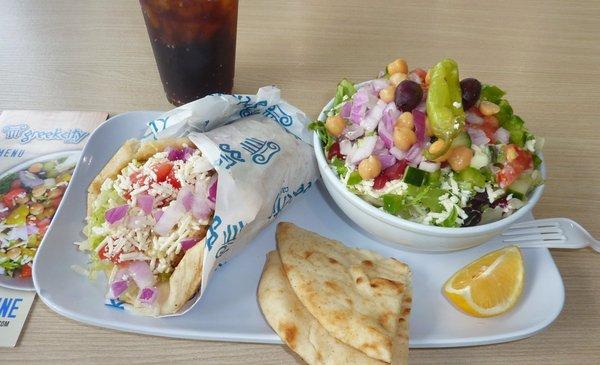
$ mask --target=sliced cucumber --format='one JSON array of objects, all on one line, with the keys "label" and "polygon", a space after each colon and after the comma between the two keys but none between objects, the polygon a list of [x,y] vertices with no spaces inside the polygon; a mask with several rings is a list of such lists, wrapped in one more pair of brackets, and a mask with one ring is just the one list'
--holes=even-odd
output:
[{"label": "sliced cucumber", "polygon": [[423,184],[426,180],[429,172],[410,166],[405,170],[404,181],[408,184],[410,184],[418,187],[423,185]]},{"label": "sliced cucumber", "polygon": [[524,201],[528,193],[532,188],[534,186],[534,182],[530,174],[523,174],[507,188],[508,194],[512,194],[514,198]]},{"label": "sliced cucumber", "polygon": [[485,186],[486,180],[485,175],[477,169],[472,167],[468,167],[470,168],[465,169],[458,173],[456,178],[458,181],[463,182],[470,185],[471,188],[476,187],[481,187]]},{"label": "sliced cucumber", "polygon": [[451,147],[453,148],[461,146],[471,147],[471,140],[469,134],[466,132],[461,132],[452,142]]}]

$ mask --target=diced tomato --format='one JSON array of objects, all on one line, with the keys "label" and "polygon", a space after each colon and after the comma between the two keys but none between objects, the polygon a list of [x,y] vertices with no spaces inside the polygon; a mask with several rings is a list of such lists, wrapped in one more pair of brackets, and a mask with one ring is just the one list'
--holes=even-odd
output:
[{"label": "diced tomato", "polygon": [[471,125],[471,128],[482,130],[491,141],[493,144],[495,141],[494,133],[498,130],[499,126],[498,120],[494,116],[490,116],[488,117],[484,117],[484,123],[480,125]]},{"label": "diced tomato", "polygon": [[62,199],[62,195],[61,197],[54,198],[51,203],[51,206],[56,209],[59,205]]},{"label": "diced tomato", "polygon": [[109,260],[114,263],[120,263],[120,259],[121,253],[120,251],[115,254],[116,255],[108,256],[107,254],[108,252],[106,244],[105,244],[99,249],[98,253],[98,257],[102,260]]},{"label": "diced tomato", "polygon": [[10,190],[5,196],[4,194],[3,201],[4,205],[9,208],[13,208],[15,204],[15,200],[19,195],[27,193],[26,192],[26,190],[22,188],[17,188]]},{"label": "diced tomato", "polygon": [[146,178],[145,177],[141,172],[137,171],[130,174],[130,181],[134,184],[139,182]]},{"label": "diced tomato", "polygon": [[22,278],[30,278],[32,275],[32,269],[30,265],[28,264],[21,267],[20,276]]},{"label": "diced tomato", "polygon": [[385,169],[380,175],[375,178],[373,188],[377,190],[383,188],[388,181],[399,179],[403,174],[407,166],[406,160],[402,160],[395,163],[395,164]]},{"label": "diced tomato", "polygon": [[152,169],[156,174],[157,176],[157,182],[164,182],[172,170],[173,166],[173,162],[164,162],[154,166]]},{"label": "diced tomato", "polygon": [[505,147],[505,151],[507,156],[507,161],[502,169],[498,172],[496,177],[500,187],[505,188],[514,182],[525,171],[533,167],[533,158],[531,153],[522,149],[515,145],[511,144]]},{"label": "diced tomato", "polygon": [[427,73],[428,72],[421,68],[417,68],[413,70],[412,73],[416,74],[424,83]]},{"label": "diced tomato", "polygon": [[13,180],[10,186],[12,190],[13,189],[20,188],[22,185],[20,179],[17,179]]},{"label": "diced tomato", "polygon": [[181,188],[181,184],[179,180],[175,177],[174,172],[175,171],[171,170],[165,181],[171,185],[176,189],[180,189]]},{"label": "diced tomato", "polygon": [[328,152],[327,158],[330,160],[334,158],[332,157],[337,157],[343,160],[344,158],[345,160],[345,156],[341,154],[340,150],[340,146],[338,142],[334,142],[331,146]]}]

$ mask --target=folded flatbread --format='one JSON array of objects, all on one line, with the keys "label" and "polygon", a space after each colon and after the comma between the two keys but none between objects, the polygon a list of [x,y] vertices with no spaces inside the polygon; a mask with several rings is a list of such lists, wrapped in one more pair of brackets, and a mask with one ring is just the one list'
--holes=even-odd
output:
[{"label": "folded flatbread", "polygon": [[367,250],[347,247],[337,241],[325,238],[287,222],[281,222],[277,228],[277,246],[284,272],[297,298],[307,310],[331,336],[343,343],[366,354],[371,358],[394,364],[406,363],[408,355],[408,317],[412,300],[410,287],[411,273],[407,265],[393,258],[387,258]]},{"label": "folded flatbread", "polygon": [[308,311],[297,298],[289,283],[283,271],[279,254],[275,251],[270,251],[268,255],[258,289],[258,300],[262,311],[269,324],[291,349],[309,364],[350,365],[369,365],[384,364],[384,362],[370,358],[362,352],[336,339],[326,331],[323,327]]}]

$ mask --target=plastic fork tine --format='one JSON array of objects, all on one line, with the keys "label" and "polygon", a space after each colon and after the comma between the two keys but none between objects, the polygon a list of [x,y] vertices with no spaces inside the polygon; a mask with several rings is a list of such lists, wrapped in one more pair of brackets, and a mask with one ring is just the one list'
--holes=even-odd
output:
[{"label": "plastic fork tine", "polygon": [[502,241],[505,242],[511,242],[532,241],[565,241],[566,237],[562,234],[547,234],[543,235],[537,234],[532,235],[516,236],[509,236]]},{"label": "plastic fork tine", "polygon": [[550,221],[539,220],[535,221],[525,222],[514,224],[509,228],[510,230],[515,229],[523,228],[544,227],[560,227],[560,223],[555,221]]},{"label": "plastic fork tine", "polygon": [[554,227],[532,228],[516,228],[511,227],[506,231],[501,234],[504,236],[525,235],[530,234],[561,234],[564,232],[558,227]]}]

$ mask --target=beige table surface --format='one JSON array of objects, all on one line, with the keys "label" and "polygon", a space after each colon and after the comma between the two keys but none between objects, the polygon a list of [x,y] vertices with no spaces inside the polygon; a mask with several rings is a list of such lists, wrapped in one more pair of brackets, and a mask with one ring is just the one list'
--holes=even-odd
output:
[{"label": "beige table surface", "polygon": [[[500,85],[509,92],[510,102],[535,133],[546,137],[545,157],[550,171],[545,194],[535,210],[536,217],[568,216],[580,222],[600,239],[600,163],[600,119],[600,2],[536,1],[282,1],[243,0],[240,5],[235,92],[254,93],[260,85],[275,84],[283,90],[284,97],[315,117],[343,76],[357,81],[370,78],[388,62],[401,55],[413,66],[428,66],[445,56],[457,59],[463,74]],[[84,1],[30,1],[0,0],[0,108],[79,110],[96,110],[114,113],[133,110],[168,110],[137,0]],[[19,345],[14,349],[0,349],[0,363],[163,363],[170,362],[216,364],[286,364],[298,361],[283,346],[187,341],[121,333],[83,325],[61,317],[37,300]],[[564,310],[551,328],[531,338],[507,344],[468,348],[411,350],[411,362],[417,364],[507,363],[584,364],[600,363],[600,256],[587,249],[576,252],[552,251],[567,290]]]}]

